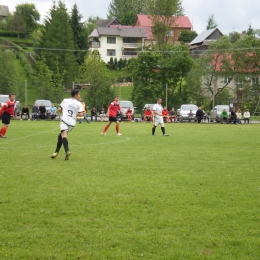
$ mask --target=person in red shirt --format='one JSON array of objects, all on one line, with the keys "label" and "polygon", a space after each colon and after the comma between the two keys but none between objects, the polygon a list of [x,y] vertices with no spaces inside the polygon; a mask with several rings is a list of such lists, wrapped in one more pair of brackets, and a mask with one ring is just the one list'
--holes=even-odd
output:
[{"label": "person in red shirt", "polygon": [[126,112],[126,114],[128,117],[128,121],[131,121],[132,117],[132,111],[130,107],[129,107]]},{"label": "person in red shirt", "polygon": [[0,115],[2,118],[2,123],[5,125],[1,128],[0,133],[0,137],[2,138],[6,138],[5,134],[6,134],[7,129],[10,124],[10,121],[11,117],[15,117],[14,113],[15,103],[15,94],[11,93],[10,95],[9,93],[9,100],[5,102],[7,103],[2,104],[2,107],[0,111]]},{"label": "person in red shirt", "polygon": [[151,122],[152,124],[153,121],[152,114],[153,116],[152,111],[149,106],[148,108],[147,106],[147,108],[144,113],[144,124],[146,120]]},{"label": "person in red shirt", "polygon": [[105,127],[102,133],[102,135],[106,135],[106,132],[109,127],[113,121],[114,122],[116,123],[116,132],[118,136],[122,136],[121,135],[119,132],[119,122],[117,116],[117,112],[119,111],[124,115],[125,115],[118,102],[119,101],[119,97],[117,96],[115,96],[115,98],[113,102],[112,101],[108,108],[107,115],[109,117],[109,121],[107,125]]},{"label": "person in red shirt", "polygon": [[162,109],[162,114],[164,122],[168,122],[169,118],[169,113],[166,107],[164,107],[163,111]]}]

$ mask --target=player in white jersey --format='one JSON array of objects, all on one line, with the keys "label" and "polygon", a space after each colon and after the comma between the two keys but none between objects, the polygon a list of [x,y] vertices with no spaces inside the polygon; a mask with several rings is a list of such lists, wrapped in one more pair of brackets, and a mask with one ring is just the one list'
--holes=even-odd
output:
[{"label": "player in white jersey", "polygon": [[157,99],[157,104],[155,104],[153,108],[153,113],[154,119],[153,121],[154,125],[152,129],[152,135],[155,136],[155,131],[156,127],[160,124],[161,125],[161,129],[163,134],[163,136],[169,136],[169,135],[165,133],[165,129],[164,124],[162,112],[163,108],[161,104],[162,103],[162,99],[160,98]]},{"label": "player in white jersey", "polygon": [[60,133],[58,136],[58,140],[55,152],[50,156],[52,159],[58,156],[59,151],[62,145],[64,146],[65,154],[65,160],[69,160],[68,159],[71,153],[69,150],[67,136],[68,134],[73,128],[76,124],[77,120],[77,116],[83,116],[84,109],[82,105],[78,100],[80,97],[80,93],[78,89],[72,89],[71,94],[72,98],[64,99],[59,108],[58,107],[58,111],[62,111],[62,115],[60,125]]}]

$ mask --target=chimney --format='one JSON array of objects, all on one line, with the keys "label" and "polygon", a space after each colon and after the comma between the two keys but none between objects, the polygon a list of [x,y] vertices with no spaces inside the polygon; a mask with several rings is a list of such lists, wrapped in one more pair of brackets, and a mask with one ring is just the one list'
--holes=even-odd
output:
[{"label": "chimney", "polygon": [[121,30],[121,24],[118,24],[118,29]]}]

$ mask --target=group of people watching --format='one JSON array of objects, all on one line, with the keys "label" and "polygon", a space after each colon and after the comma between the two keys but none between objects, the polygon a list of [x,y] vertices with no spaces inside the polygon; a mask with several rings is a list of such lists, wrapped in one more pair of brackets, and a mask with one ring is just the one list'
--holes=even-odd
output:
[{"label": "group of people watching", "polygon": [[[166,107],[164,107],[162,111],[163,118],[164,122],[176,122],[177,118],[177,115],[175,110],[173,107],[171,111],[168,111]],[[144,123],[147,121],[153,122],[153,114],[152,109],[148,106],[146,110],[145,108],[143,119]]]},{"label": "group of people watching", "polygon": [[[221,123],[223,123],[223,121],[226,121],[227,123],[232,122],[235,124],[241,124],[242,117],[242,113],[241,109],[237,109],[237,111],[234,107],[231,111],[231,114],[229,119],[229,115],[226,109],[223,109],[222,113],[221,114]],[[245,124],[248,123],[249,123],[250,117],[250,113],[248,109],[247,108],[243,115],[244,119],[243,119]]]},{"label": "group of people watching", "polygon": [[[45,106],[43,103],[38,107],[36,103],[35,102],[32,108],[32,112],[31,116],[32,120],[36,120],[38,118],[41,120],[45,120],[46,116],[49,116],[53,121],[57,115],[57,109],[55,105],[53,103],[51,107],[48,112]],[[20,120],[23,120],[23,118],[27,118],[27,120],[30,120],[30,116],[29,109],[27,106],[28,105],[24,105],[21,112],[21,116]]]}]

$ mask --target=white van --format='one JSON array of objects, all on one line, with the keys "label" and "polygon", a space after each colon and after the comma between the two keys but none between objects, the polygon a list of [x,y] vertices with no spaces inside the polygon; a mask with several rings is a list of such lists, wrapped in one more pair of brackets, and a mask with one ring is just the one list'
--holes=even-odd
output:
[{"label": "white van", "polygon": [[212,109],[210,113],[210,117],[211,121],[220,122],[221,120],[221,113],[225,108],[229,115],[229,119],[230,117],[230,110],[229,105],[218,105],[216,106]]},{"label": "white van", "polygon": [[[19,116],[20,114],[20,102],[16,100],[15,105],[15,115]],[[0,103],[3,104],[8,100],[9,100],[9,95],[4,95],[0,94]]]},{"label": "white van", "polygon": [[[132,102],[132,101],[119,100],[119,104],[124,113],[126,113],[127,109],[130,107],[132,111],[132,120],[134,120],[135,110],[135,108]],[[127,116],[125,116],[121,115],[120,118],[121,116],[121,120],[126,119],[127,119]]]}]

